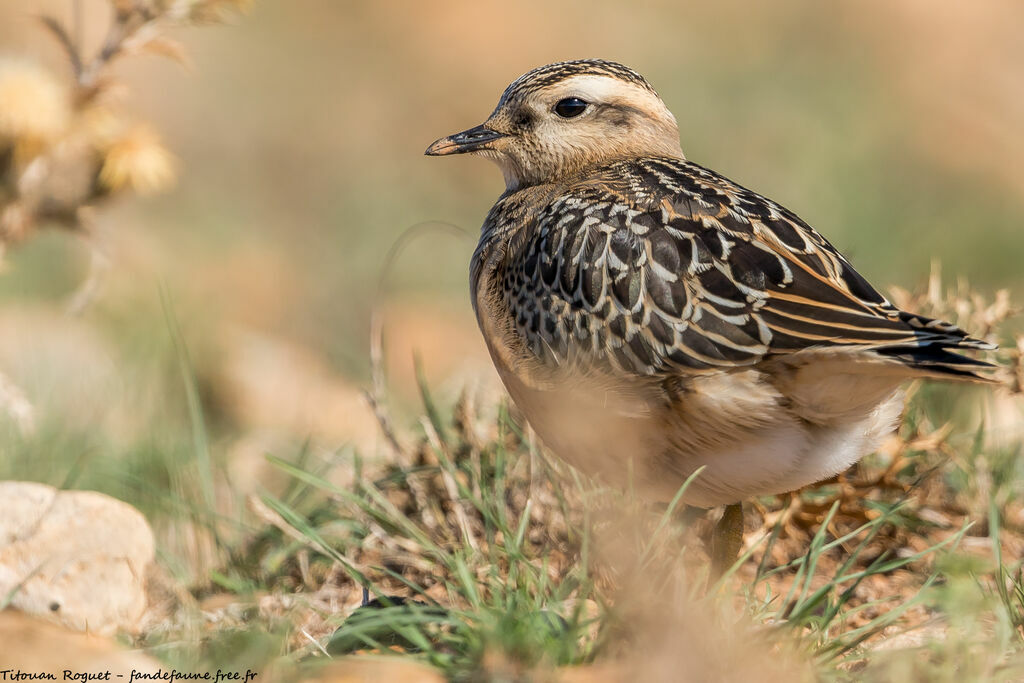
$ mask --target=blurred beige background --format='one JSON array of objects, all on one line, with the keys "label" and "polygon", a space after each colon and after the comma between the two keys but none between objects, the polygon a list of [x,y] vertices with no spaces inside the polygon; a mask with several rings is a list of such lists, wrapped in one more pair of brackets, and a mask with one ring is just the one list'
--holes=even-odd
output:
[{"label": "blurred beige background", "polygon": [[[176,443],[186,412],[159,291],[165,287],[182,329],[216,437],[229,445],[253,433],[318,434],[332,444],[351,438],[370,444],[375,433],[357,394],[369,377],[369,319],[389,248],[411,225],[434,221],[460,226],[472,236],[503,186],[498,172],[482,159],[426,159],[422,150],[436,138],[477,124],[490,112],[507,83],[534,65],[590,55],[622,61],[646,75],[677,115],[687,156],[787,205],[825,234],[878,286],[923,284],[934,258],[948,277],[965,276],[986,291],[1006,287],[1024,293],[1024,42],[1024,2],[946,3],[906,0],[727,2],[489,2],[454,0],[427,3],[257,0],[251,12],[228,25],[177,30],[192,56],[192,70],[155,58],[132,58],[118,68],[131,88],[130,107],[157,126],[182,163],[178,187],[155,199],[132,199],[104,209],[99,218],[114,261],[103,296],[78,321],[61,318],[62,304],[83,276],[87,252],[65,234],[48,233],[10,254],[0,280],[0,314],[17,339],[7,341],[0,363],[42,405],[63,390],[34,368],[68,362],[65,376],[79,376],[87,364],[115,408],[91,410],[82,432],[128,445]],[[420,348],[429,377],[447,397],[490,373],[470,312],[466,281],[473,241],[436,227],[413,239],[384,276],[389,369],[399,400],[413,400],[411,350]],[[71,0],[0,0],[0,54],[28,54],[62,70],[62,57],[32,16],[44,12],[70,17]],[[87,0],[86,38],[99,41],[108,3]],[[69,350],[39,351],[39,335],[55,335],[85,360],[67,361]],[[176,427],[154,426],[156,413]],[[100,389],[86,387],[83,401]]]}]

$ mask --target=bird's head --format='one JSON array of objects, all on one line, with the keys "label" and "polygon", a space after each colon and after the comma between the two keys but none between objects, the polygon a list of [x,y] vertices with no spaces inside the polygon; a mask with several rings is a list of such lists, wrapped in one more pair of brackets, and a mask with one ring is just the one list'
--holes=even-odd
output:
[{"label": "bird's head", "polygon": [[482,125],[436,140],[425,152],[433,156],[470,153],[493,159],[502,170],[508,189],[548,182],[572,175],[590,167],[620,159],[641,156],[664,156],[683,158],[675,118],[646,80],[630,68],[611,61],[588,59],[550,64],[530,71],[508,86],[494,111]]}]

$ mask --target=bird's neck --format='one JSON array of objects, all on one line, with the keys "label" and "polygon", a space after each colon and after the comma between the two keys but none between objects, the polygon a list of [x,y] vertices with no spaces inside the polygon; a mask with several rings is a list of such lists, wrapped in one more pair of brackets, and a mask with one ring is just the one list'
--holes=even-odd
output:
[{"label": "bird's neck", "polygon": [[686,161],[677,138],[656,137],[639,139],[632,137],[620,141],[606,140],[599,154],[592,154],[583,149],[571,149],[544,154],[541,161],[525,162],[519,159],[509,158],[497,160],[506,184],[506,195],[532,187],[548,185],[561,185],[584,176],[593,171],[617,162],[646,157],[671,158]]}]

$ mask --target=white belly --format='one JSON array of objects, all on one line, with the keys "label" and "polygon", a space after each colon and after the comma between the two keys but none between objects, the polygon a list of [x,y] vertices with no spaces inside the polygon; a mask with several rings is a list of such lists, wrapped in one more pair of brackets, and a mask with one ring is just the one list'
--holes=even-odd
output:
[{"label": "white belly", "polygon": [[689,476],[704,467],[682,498],[687,504],[706,507],[739,502],[754,496],[787,492],[834,476],[877,448],[894,428],[903,405],[897,379],[888,378],[885,382],[858,374],[828,376],[833,389],[810,407],[800,402],[823,389],[818,386],[806,387],[802,395],[785,396],[772,381],[773,377],[755,370],[715,375],[696,380],[675,400],[668,400],[660,386],[640,382],[632,386],[603,377],[535,389],[502,367],[498,369],[511,395],[546,445],[574,466],[613,485],[633,484],[641,493],[658,500],[670,500]]}]

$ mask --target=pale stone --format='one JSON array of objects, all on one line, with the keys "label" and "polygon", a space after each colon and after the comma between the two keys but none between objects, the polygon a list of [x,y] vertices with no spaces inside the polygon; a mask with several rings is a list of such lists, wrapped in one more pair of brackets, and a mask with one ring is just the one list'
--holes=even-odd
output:
[{"label": "pale stone", "polygon": [[15,670],[8,674],[8,681],[15,672],[55,675],[56,680],[73,680],[63,675],[66,669],[72,675],[102,675],[109,670],[111,680],[129,680],[132,671],[154,673],[161,668],[160,663],[141,653],[122,649],[109,639],[95,635],[74,633],[24,614],[8,610],[0,613],[0,670]]},{"label": "pale stone", "polygon": [[153,535],[144,517],[132,506],[100,493],[85,491],[59,491],[43,484],[20,482],[0,482],[0,596],[11,595],[10,605],[24,612],[45,617],[73,629],[104,635],[135,628],[146,607],[145,576],[154,555]]},{"label": "pale stone", "polygon": [[303,679],[303,683],[375,683],[379,681],[387,681],[391,683],[442,683],[446,680],[437,669],[407,657],[352,656],[339,658],[319,670],[311,677]]}]

